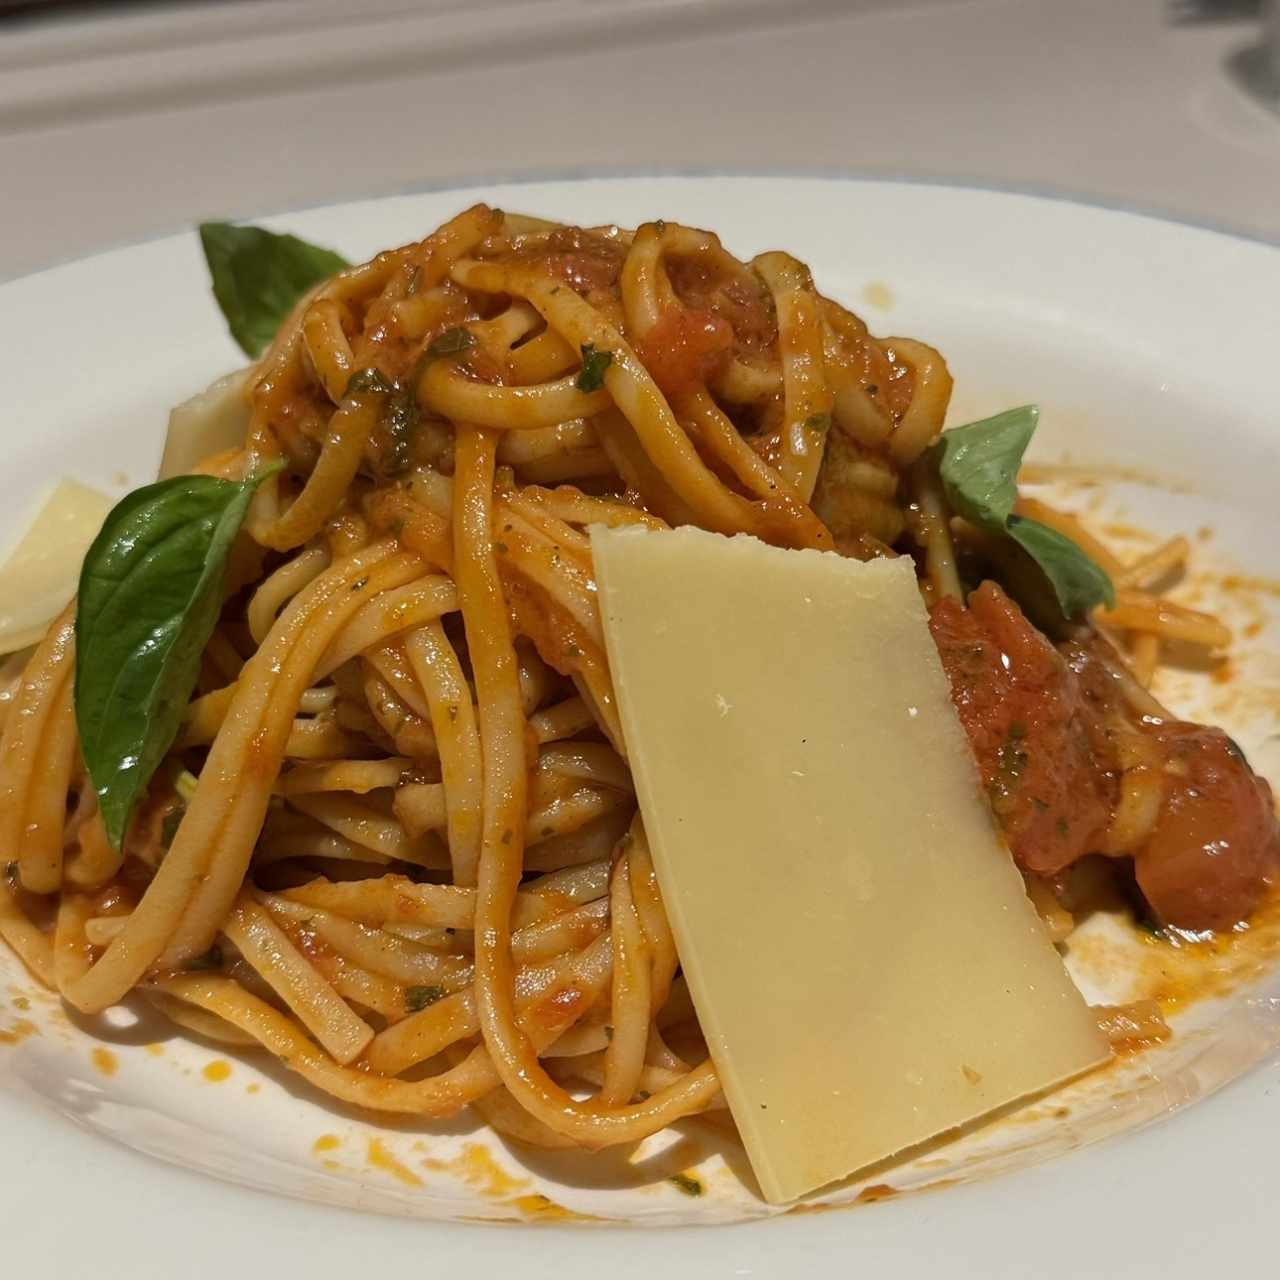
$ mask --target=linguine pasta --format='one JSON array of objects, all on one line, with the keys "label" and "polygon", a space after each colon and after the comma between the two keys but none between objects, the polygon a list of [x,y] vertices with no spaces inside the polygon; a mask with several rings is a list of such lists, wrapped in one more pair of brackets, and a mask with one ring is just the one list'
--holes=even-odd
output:
[{"label": "linguine pasta", "polygon": [[[873,337],[859,318],[817,291],[806,266],[782,252],[741,263],[712,234],[671,223],[580,229],[475,206],[424,238],[333,276],[300,301],[245,383],[251,418],[243,446],[203,462],[201,473],[230,480],[263,475],[227,564],[222,603],[179,734],[115,849],[77,745],[75,604],[48,629],[15,688],[0,740],[0,846],[12,862],[0,883],[0,933],[35,975],[88,1015],[139,992],[182,1027],[235,1046],[259,1045],[334,1098],[371,1109],[443,1119],[473,1104],[494,1128],[534,1145],[594,1148],[633,1142],[681,1118],[725,1105],[683,981],[634,795],[596,600],[587,526],[692,524],[857,557],[914,555],[927,603],[962,610],[967,586],[1001,570],[1003,551],[951,510],[929,450],[941,432],[952,385],[944,358],[919,340]],[[1065,534],[1113,579],[1116,602],[1055,636],[1105,673],[1117,759],[1106,762],[1108,811],[1091,852],[1139,860],[1169,809],[1168,745],[1134,720],[1171,721],[1146,688],[1168,642],[1220,648],[1230,637],[1217,620],[1166,601],[1158,590],[1189,554],[1180,537],[1126,566],[1069,517],[1024,497],[1018,510]],[[1059,935],[1071,926],[1055,879],[1066,867],[1026,856],[1010,836],[1043,914]],[[1125,1035],[1159,1014],[1105,1015]]]}]

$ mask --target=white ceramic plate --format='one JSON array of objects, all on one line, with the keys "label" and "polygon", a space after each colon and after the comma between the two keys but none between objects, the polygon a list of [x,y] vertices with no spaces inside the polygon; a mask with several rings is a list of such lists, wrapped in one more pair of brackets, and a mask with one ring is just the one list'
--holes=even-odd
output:
[{"label": "white ceramic plate", "polygon": [[[842,1212],[798,1214],[707,1231],[689,1225],[739,1221],[765,1212],[712,1141],[692,1130],[675,1151],[647,1150],[648,1168],[525,1161],[465,1122],[433,1134],[409,1124],[380,1128],[326,1105],[282,1071],[189,1043],[124,1011],[108,1027],[74,1024],[2,954],[0,970],[0,1256],[15,1275],[256,1276],[295,1266],[317,1277],[350,1275],[353,1268],[523,1267],[526,1273],[694,1276],[806,1274],[997,1276],[1188,1275],[1271,1256],[1270,1211],[1280,1187],[1270,1148],[1280,1125],[1280,983],[1272,975],[1191,1011],[1170,1046],[901,1169],[883,1170],[824,1198],[844,1204],[870,1184],[913,1190],[942,1182],[963,1184]],[[1225,574],[1280,580],[1275,494],[1280,443],[1270,385],[1280,292],[1280,251],[1193,228],[1058,202],[972,190],[850,181],[720,178],[608,180],[440,192],[290,214],[270,224],[334,246],[354,259],[416,237],[475,199],[583,223],[669,217],[714,228],[739,255],[782,246],[811,263],[820,286],[864,315],[874,331],[922,336],[945,352],[957,380],[953,422],[1033,399],[1045,409],[1037,455],[1117,468],[1111,485],[1059,494],[1105,522],[1123,521],[1159,533],[1207,528],[1187,590],[1215,604],[1246,630],[1230,683],[1199,673],[1169,675],[1163,691],[1182,711],[1227,725],[1273,777],[1279,773],[1280,633],[1275,591],[1243,593]],[[168,408],[238,362],[210,296],[196,236],[185,235],[77,262],[0,288],[0,366],[10,423],[0,490],[12,529],[56,475],[121,490],[152,478]],[[1105,919],[1072,958],[1081,985],[1117,997],[1153,975],[1149,952],[1116,969]],[[707,1195],[691,1201],[659,1176],[696,1163],[707,1178]],[[570,1226],[555,1205],[644,1231]],[[442,1221],[543,1218],[536,1231]],[[1189,1111],[1184,1105],[1234,1080],[1228,1088]]]}]

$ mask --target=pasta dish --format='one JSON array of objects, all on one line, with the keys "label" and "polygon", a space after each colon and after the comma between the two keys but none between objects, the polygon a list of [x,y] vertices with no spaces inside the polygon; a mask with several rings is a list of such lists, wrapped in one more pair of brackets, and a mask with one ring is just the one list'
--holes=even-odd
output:
[{"label": "pasta dish", "polygon": [[[137,995],[198,1036],[266,1051],[333,1098],[371,1110],[443,1119],[471,1106],[501,1134],[547,1148],[630,1144],[690,1114],[728,1113],[691,997],[641,817],[602,620],[588,529],[687,526],[866,561],[908,557],[987,799],[1032,899],[1057,938],[1100,878],[1153,930],[1229,930],[1255,911],[1280,868],[1280,834],[1269,788],[1223,731],[1178,720],[1148,688],[1170,645],[1219,651],[1231,638],[1220,622],[1160,595],[1190,553],[1185,537],[1125,563],[1073,518],[1012,488],[1036,414],[1029,408],[943,432],[952,383],[944,357],[920,340],[875,336],[785,252],[739,261],[711,233],[660,220],[635,228],[567,226],[474,206],[421,240],[353,266],[290,237],[205,241],[220,303],[255,362],[223,388],[240,438],[115,506],[85,559],[78,595],[9,678],[0,759],[0,934],[35,977],[87,1015]],[[253,259],[287,297],[278,314],[255,315],[239,272]],[[1165,1035],[1156,1008],[1100,1013],[1115,1038]],[[796,653],[760,653],[761,669],[803,661]]]}]

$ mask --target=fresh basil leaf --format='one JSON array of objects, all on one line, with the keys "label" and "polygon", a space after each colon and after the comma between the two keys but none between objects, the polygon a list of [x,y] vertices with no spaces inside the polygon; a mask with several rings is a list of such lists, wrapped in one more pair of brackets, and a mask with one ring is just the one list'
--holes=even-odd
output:
[{"label": "fresh basil leaf", "polygon": [[1016,477],[1026,448],[1038,424],[1038,407],[1029,405],[1006,411],[993,417],[945,431],[939,440],[940,472],[949,501],[958,513],[988,532],[1003,532],[1016,500]]},{"label": "fresh basil leaf", "polygon": [[1009,535],[1033,558],[1049,580],[1065,617],[1070,618],[1080,616],[1099,603],[1114,605],[1114,587],[1110,578],[1076,543],[1057,531],[1037,521],[1014,514],[1010,516],[1007,527]]},{"label": "fresh basil leaf", "polygon": [[200,224],[199,233],[212,280],[214,294],[236,342],[251,357],[256,357],[271,341],[296,303],[310,288],[351,265],[337,253],[308,243],[291,235],[274,233],[258,227],[209,222]]},{"label": "fresh basil leaf", "polygon": [[225,564],[253,494],[266,472],[241,484],[206,476],[180,476],[134,491],[114,507],[85,557],[80,577],[76,625],[75,708],[83,758],[97,794],[108,838],[119,849],[136,802],[175,739],[198,674],[201,656],[220,614]]},{"label": "fresh basil leaf", "polygon": [[1109,577],[1075,542],[1038,522],[1013,514],[1017,496],[1016,479],[1024,453],[1038,423],[1038,408],[1027,405],[945,432],[933,450],[947,499],[955,511],[988,534],[1009,536],[1029,554],[1049,581],[1064,617],[1073,618],[1101,603],[1114,604],[1114,587]]},{"label": "fresh basil leaf", "polygon": [[578,390],[589,393],[600,390],[604,382],[604,374],[613,361],[613,352],[606,350],[598,350],[594,344],[588,343],[581,346],[582,366],[574,384]]}]

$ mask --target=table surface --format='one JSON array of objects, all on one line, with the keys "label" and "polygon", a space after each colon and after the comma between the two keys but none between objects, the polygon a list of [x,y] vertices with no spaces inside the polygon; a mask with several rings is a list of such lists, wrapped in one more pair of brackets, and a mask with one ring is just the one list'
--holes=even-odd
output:
[{"label": "table surface", "polygon": [[233,0],[219,4],[116,5],[7,18],[0,28],[0,278],[213,218],[236,217],[467,180],[607,172],[840,172],[957,181],[1056,193],[1159,212],[1280,242],[1280,117],[1249,98],[1231,75],[1231,61],[1257,39],[1256,23],[1174,24],[1163,0],[788,0],[375,0]]}]

